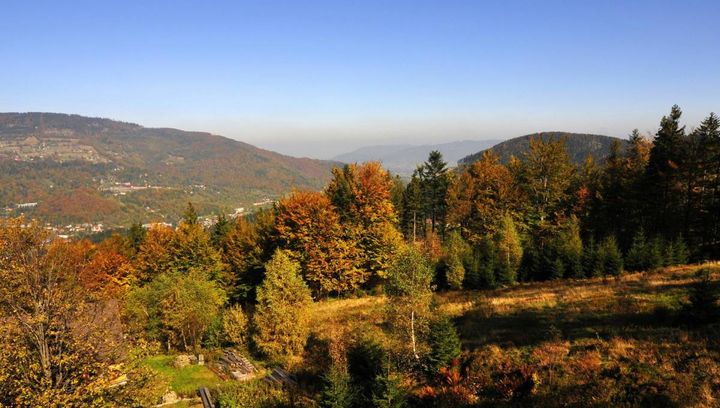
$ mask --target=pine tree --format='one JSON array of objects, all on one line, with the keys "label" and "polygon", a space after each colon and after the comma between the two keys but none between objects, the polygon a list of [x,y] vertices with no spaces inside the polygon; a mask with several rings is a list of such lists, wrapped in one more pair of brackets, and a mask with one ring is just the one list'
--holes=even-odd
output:
[{"label": "pine tree", "polygon": [[608,236],[601,244],[598,249],[598,256],[600,260],[602,273],[606,276],[619,276],[622,272],[622,257],[614,236]]},{"label": "pine tree", "polygon": [[446,201],[445,200],[450,181],[448,173],[447,164],[442,158],[442,154],[438,151],[432,151],[429,155],[428,160],[418,167],[418,173],[425,199],[426,211],[430,219],[432,233],[437,231],[443,234],[447,210]]},{"label": "pine tree", "polygon": [[257,291],[257,305],[253,320],[255,328],[254,340],[259,350],[274,360],[284,361],[293,356],[299,355],[303,350],[309,334],[309,307],[313,304],[309,289],[299,275],[300,265],[292,260],[287,251],[277,250],[266,266],[265,278]]},{"label": "pine tree", "polygon": [[602,267],[600,258],[598,252],[598,248],[593,238],[592,235],[583,249],[582,262],[583,271],[585,276],[590,278],[599,276],[602,272]]},{"label": "pine tree", "polygon": [[190,225],[196,225],[198,222],[198,215],[194,205],[189,201],[183,213],[181,218],[181,222]]},{"label": "pine tree", "polygon": [[376,380],[383,372],[387,358],[387,354],[380,344],[372,339],[362,339],[351,346],[347,353],[348,365],[348,372],[352,386],[358,391],[355,406],[361,407],[369,401],[371,401],[375,387]]},{"label": "pine tree", "polygon": [[645,237],[644,231],[641,227],[635,234],[630,248],[627,253],[625,259],[625,266],[628,271],[642,271],[650,269],[647,253],[649,250],[647,241]]},{"label": "pine tree", "polygon": [[673,252],[675,262],[679,265],[683,265],[688,263],[688,250],[684,240],[682,236],[678,236],[673,245],[674,253]]},{"label": "pine tree", "polygon": [[334,365],[323,378],[325,384],[321,396],[319,404],[320,408],[351,408],[356,396],[356,391],[352,385],[350,380],[350,376],[344,371]]},{"label": "pine tree", "polygon": [[454,325],[450,319],[446,317],[441,317],[431,322],[428,338],[428,343],[430,347],[430,352],[427,358],[428,366],[431,373],[436,373],[440,368],[448,366],[452,360],[457,358],[461,355],[460,340]]},{"label": "pine tree", "polygon": [[402,408],[407,406],[406,400],[407,400],[406,394],[400,384],[400,380],[398,376],[390,373],[389,370],[385,370],[376,380],[376,387],[372,399],[372,406],[376,408]]},{"label": "pine tree", "polygon": [[650,225],[657,232],[664,236],[673,236],[681,232],[682,217],[681,200],[682,193],[677,187],[679,183],[679,170],[683,164],[684,156],[685,128],[679,122],[682,112],[676,104],[668,116],[663,117],[653,143],[646,172],[646,201],[649,205],[648,212],[651,216]]},{"label": "pine tree", "polygon": [[425,237],[425,215],[423,201],[423,196],[421,182],[417,174],[414,174],[407,185],[403,194],[402,214],[401,219],[401,225],[406,238],[414,243],[420,237]]}]

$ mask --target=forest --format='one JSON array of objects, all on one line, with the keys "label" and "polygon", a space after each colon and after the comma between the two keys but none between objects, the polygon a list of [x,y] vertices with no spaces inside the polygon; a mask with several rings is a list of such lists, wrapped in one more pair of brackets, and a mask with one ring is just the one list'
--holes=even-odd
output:
[{"label": "forest", "polygon": [[[504,162],[490,149],[473,162],[450,169],[440,153],[433,151],[408,181],[392,175],[375,161],[335,167],[322,191],[296,190],[280,199],[272,208],[234,219],[223,217],[209,230],[200,225],[196,208],[189,203],[177,228],[156,225],[146,229],[137,223],[99,243],[56,239],[36,221],[20,218],[0,220],[0,405],[22,407],[155,406],[170,389],[190,404],[198,387],[207,386],[218,407],[291,407],[682,406],[716,406],[720,398],[720,317],[718,300],[720,245],[720,118],[712,113],[691,130],[681,125],[681,109],[674,105],[650,138],[634,130],[626,142],[614,141],[607,158],[574,164],[562,138],[532,138],[525,152]],[[221,378],[212,367],[229,348],[249,359],[258,368],[255,378],[241,382]],[[182,382],[174,368],[157,363],[187,354],[207,359],[207,377]],[[277,384],[262,378],[279,368],[291,379]]]}]

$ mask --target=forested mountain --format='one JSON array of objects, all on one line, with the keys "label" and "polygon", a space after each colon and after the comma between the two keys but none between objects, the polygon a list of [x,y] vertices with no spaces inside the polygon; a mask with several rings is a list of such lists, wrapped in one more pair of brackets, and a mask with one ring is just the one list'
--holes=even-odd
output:
[{"label": "forested mountain", "polygon": [[339,155],[332,159],[345,163],[358,163],[368,161],[379,161],[390,171],[396,174],[407,176],[411,175],[418,165],[426,159],[431,151],[439,151],[451,166],[455,166],[456,162],[469,152],[487,148],[494,145],[499,140],[468,140],[432,145],[383,145],[363,147],[351,152]]},{"label": "forested mountain", "polygon": [[328,180],[333,162],[295,158],[260,149],[246,143],[207,133],[164,128],[146,128],[140,125],[104,119],[53,113],[0,113],[0,207],[12,215],[22,203],[38,203],[35,207],[23,208],[29,215],[56,222],[80,222],[101,221],[113,223],[126,223],[132,220],[175,220],[190,197],[203,212],[250,206],[255,202],[276,198],[294,188],[319,188]]},{"label": "forested mountain", "polygon": [[[590,153],[596,161],[601,161],[608,156],[612,144],[614,140],[622,140],[617,138],[603,135],[584,134],[565,132],[541,132],[518,137],[504,141],[492,147],[492,149],[500,158],[501,162],[507,163],[511,156],[519,157],[529,149],[530,139],[533,138],[545,141],[564,139],[566,148],[572,162],[579,164],[583,162]],[[483,150],[458,160],[460,164],[469,164],[480,159],[482,156]]]}]

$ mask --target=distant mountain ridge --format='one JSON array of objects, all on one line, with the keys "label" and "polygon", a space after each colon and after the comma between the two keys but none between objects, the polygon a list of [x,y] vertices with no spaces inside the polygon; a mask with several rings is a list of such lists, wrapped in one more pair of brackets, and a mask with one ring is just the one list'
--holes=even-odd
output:
[{"label": "distant mountain ridge", "polygon": [[465,156],[469,152],[487,148],[494,145],[500,140],[467,140],[440,144],[426,145],[379,145],[363,147],[353,151],[333,157],[333,160],[345,163],[351,163],[369,161],[380,161],[384,167],[396,174],[407,176],[412,174],[416,167],[425,161],[431,151],[436,150],[440,151],[445,159],[451,167],[455,166],[458,160]]},{"label": "distant mountain ridge", "polygon": [[[546,140],[553,140],[564,139],[567,151],[571,161],[576,164],[580,164],[584,162],[588,155],[592,155],[594,160],[597,162],[604,160],[609,154],[612,143],[617,140],[624,144],[628,141],[610,136],[590,134],[585,134],[566,132],[553,131],[551,132],[541,132],[518,137],[507,140],[489,148],[499,155],[502,162],[506,163],[510,160],[511,156],[521,158],[523,153],[529,149],[529,143],[532,138]],[[485,149],[462,158],[458,162],[464,165],[473,163],[481,158],[484,151],[490,149]]]},{"label": "distant mountain ridge", "polygon": [[105,119],[53,113],[0,113],[0,210],[5,207],[5,213],[13,213],[12,209],[22,203],[38,203],[29,214],[56,222],[93,222],[126,223],[131,220],[174,220],[189,200],[206,212],[250,206],[255,202],[276,198],[294,188],[320,189],[329,177],[333,162],[286,156],[231,139],[202,132],[190,132],[167,128],[148,128],[135,124]]}]

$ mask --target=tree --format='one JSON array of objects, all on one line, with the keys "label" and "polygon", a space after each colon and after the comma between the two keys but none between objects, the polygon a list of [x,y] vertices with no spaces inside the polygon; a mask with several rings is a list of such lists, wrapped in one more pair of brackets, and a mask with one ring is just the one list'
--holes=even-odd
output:
[{"label": "tree", "polygon": [[679,122],[682,112],[678,106],[674,104],[669,115],[663,117],[653,142],[653,146],[651,150],[645,177],[646,200],[649,206],[647,210],[650,215],[650,226],[656,232],[665,236],[674,236],[680,233],[682,217],[677,215],[681,213],[681,191],[679,187],[679,170],[683,163],[683,148],[685,136],[685,126],[680,126]]},{"label": "tree", "polygon": [[[41,226],[35,222],[26,225],[23,219],[0,220],[0,329],[0,405],[21,407],[106,406],[119,399],[126,390],[109,390],[106,386],[114,375],[107,367],[114,361],[118,361],[119,355],[114,353],[122,339],[113,335],[112,327],[106,316],[108,304],[96,302],[88,291],[78,284],[78,268],[73,263],[72,246],[57,241]],[[128,388],[134,390],[135,385],[131,384]]]},{"label": "tree", "polygon": [[480,160],[476,161],[455,180],[447,191],[448,221],[451,226],[459,227],[465,237],[474,244],[487,235],[491,235],[498,231],[501,226],[499,221],[507,214],[516,211],[519,200],[519,193],[514,186],[512,175],[505,165],[500,163],[498,156],[491,151],[486,151]]},{"label": "tree", "polygon": [[349,374],[335,366],[332,366],[330,370],[323,378],[325,385],[320,400],[319,404],[321,408],[351,408],[356,396],[356,391],[353,386]]},{"label": "tree", "polygon": [[132,263],[133,269],[133,277],[139,283],[145,283],[150,281],[155,277],[169,270],[171,257],[170,246],[170,242],[174,239],[175,231],[171,228],[158,224],[154,224],[148,229],[142,242]]},{"label": "tree", "polygon": [[625,266],[628,271],[642,271],[652,269],[648,258],[648,253],[650,249],[645,236],[644,231],[641,227],[636,233],[633,238],[631,246],[626,255],[625,260]]},{"label": "tree", "polygon": [[385,351],[379,343],[372,339],[361,339],[350,347],[347,354],[348,364],[348,373],[350,377],[351,383],[358,392],[355,405],[361,407],[368,403],[366,402],[372,400],[374,389],[375,391],[377,378],[382,375],[386,362],[387,356]]},{"label": "tree", "polygon": [[281,200],[277,205],[278,212],[276,222],[277,233],[282,247],[293,251],[292,255],[300,262],[306,279],[318,295],[327,295],[331,293],[345,293],[358,287],[367,280],[369,274],[367,270],[359,267],[359,255],[352,236],[343,231],[338,214],[328,198],[321,193],[296,191]]},{"label": "tree", "polygon": [[614,236],[609,236],[601,243],[598,249],[598,256],[603,274],[607,276],[619,276],[622,272],[622,257]]},{"label": "tree", "polygon": [[420,336],[426,334],[432,296],[431,284],[433,277],[433,272],[423,254],[413,245],[408,245],[397,255],[390,269],[385,289],[388,296],[387,313],[389,323],[395,332],[399,334],[400,338],[408,342],[416,359],[419,359],[417,344]]},{"label": "tree", "polygon": [[442,158],[442,154],[438,151],[432,151],[429,155],[427,161],[418,167],[417,171],[421,184],[425,200],[426,211],[431,220],[431,229],[434,233],[438,228],[440,233],[444,232],[444,227],[447,209],[445,199],[449,185],[449,178],[447,164]]},{"label": "tree", "polygon": [[335,170],[325,193],[338,210],[340,219],[353,247],[357,248],[360,269],[367,272],[377,281],[384,279],[392,257],[402,241],[402,237],[397,228],[396,212],[391,199],[391,193],[394,183],[388,172],[377,162],[347,165],[341,170]]},{"label": "tree", "polygon": [[550,222],[551,226],[564,212],[570,196],[569,192],[575,170],[566,151],[564,140],[546,140],[531,138],[528,152],[524,153],[523,160],[513,169],[516,182],[527,197],[529,206],[525,210],[527,223],[532,226],[543,228]]},{"label": "tree", "polygon": [[193,269],[186,273],[176,272],[167,272],[156,277],[147,285],[134,288],[128,295],[126,303],[126,315],[130,330],[138,336],[164,343],[169,351],[174,345],[185,350],[198,349],[203,338],[219,314],[226,300],[226,293],[216,282],[209,279],[207,272]]},{"label": "tree", "polygon": [[238,347],[244,348],[247,344],[248,338],[248,320],[240,305],[235,305],[226,309],[223,314],[223,330],[228,341]]},{"label": "tree", "polygon": [[457,290],[462,289],[462,285],[465,278],[465,264],[471,253],[471,247],[465,242],[457,231],[452,231],[448,236],[445,252],[446,275],[445,280],[447,285],[450,289]]},{"label": "tree", "polygon": [[452,360],[457,358],[461,355],[460,340],[454,325],[451,320],[446,317],[441,317],[432,321],[429,329],[428,342],[430,347],[430,351],[428,355],[428,366],[432,374],[437,373],[440,368],[448,366]]},{"label": "tree", "polygon": [[425,215],[423,203],[423,196],[421,182],[417,174],[414,174],[404,190],[402,199],[401,228],[407,239],[415,242],[417,238],[425,236]]},{"label": "tree", "polygon": [[262,352],[272,359],[283,361],[302,352],[309,334],[309,309],[312,303],[309,289],[299,275],[300,265],[292,259],[287,251],[277,250],[266,266],[265,279],[257,291],[257,305],[253,320],[256,329],[254,337],[255,343]]},{"label": "tree", "polygon": [[522,258],[523,251],[519,235],[516,230],[514,221],[509,214],[505,214],[500,221],[500,226],[495,236],[495,246],[497,253],[497,266],[498,270],[497,277],[499,282],[503,284],[511,284],[515,282],[517,278],[517,274]]}]

